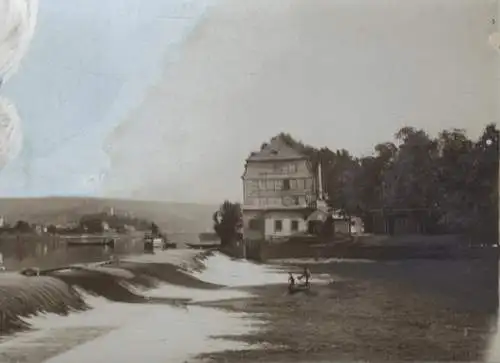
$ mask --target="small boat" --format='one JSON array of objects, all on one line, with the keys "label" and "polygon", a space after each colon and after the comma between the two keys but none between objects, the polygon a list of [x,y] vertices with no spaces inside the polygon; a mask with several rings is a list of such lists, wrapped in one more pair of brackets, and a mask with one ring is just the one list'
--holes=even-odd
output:
[{"label": "small boat", "polygon": [[153,248],[161,248],[163,247],[165,242],[163,238],[157,237],[155,238],[151,238],[149,242],[151,243]]},{"label": "small boat", "polygon": [[164,247],[166,248],[164,249],[173,248],[177,248],[177,244],[173,242],[165,242]]},{"label": "small boat", "polygon": [[170,248],[176,248],[178,244],[169,242],[166,238],[162,236],[158,236],[154,237],[150,235],[145,235],[144,240],[144,249],[150,251],[148,250],[160,249],[160,248],[164,250]]},{"label": "small boat", "polygon": [[93,246],[114,247],[115,245],[115,239],[106,239],[108,240],[94,241],[79,241],[73,240],[74,241],[69,240],[65,242],[67,246],[78,247]]},{"label": "small boat", "polygon": [[289,293],[291,294],[299,292],[302,292],[309,291],[310,287],[310,285],[308,284],[302,283],[304,284],[299,284],[289,285]]}]

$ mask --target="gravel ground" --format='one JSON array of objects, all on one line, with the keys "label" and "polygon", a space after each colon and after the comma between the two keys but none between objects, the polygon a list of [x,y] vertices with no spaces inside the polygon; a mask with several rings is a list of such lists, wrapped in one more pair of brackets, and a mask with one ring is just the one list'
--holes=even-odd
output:
[{"label": "gravel ground", "polygon": [[310,294],[299,293],[292,295],[286,294],[286,284],[257,287],[248,289],[257,295],[253,298],[214,302],[205,304],[229,310],[260,314],[265,327],[254,335],[237,338],[252,343],[266,344],[263,349],[240,351],[228,351],[199,357],[209,362],[317,362],[339,360],[371,360],[478,361],[484,360],[497,302],[492,300],[497,290],[496,278],[491,278],[491,274],[496,272],[496,266],[482,261],[414,261],[383,263],[332,263],[310,266],[313,275],[329,275],[333,282],[313,285]]}]

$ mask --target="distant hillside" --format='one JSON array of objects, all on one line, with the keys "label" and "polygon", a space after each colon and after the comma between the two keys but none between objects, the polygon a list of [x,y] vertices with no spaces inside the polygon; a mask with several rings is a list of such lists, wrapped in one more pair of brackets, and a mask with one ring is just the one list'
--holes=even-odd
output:
[{"label": "distant hillside", "polygon": [[166,232],[178,232],[198,233],[212,230],[212,215],[218,206],[201,204],[165,202],[88,198],[64,197],[52,197],[48,198],[0,198],[0,216],[4,216],[9,224],[19,220],[25,220],[32,223],[57,224],[76,222],[85,214],[103,212],[114,208],[115,213],[120,214],[127,213],[135,217],[153,220]]}]

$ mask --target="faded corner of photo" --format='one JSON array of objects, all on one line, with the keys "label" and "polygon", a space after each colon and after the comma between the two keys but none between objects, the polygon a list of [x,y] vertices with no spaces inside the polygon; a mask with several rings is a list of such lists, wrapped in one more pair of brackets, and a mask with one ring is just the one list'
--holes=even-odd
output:
[{"label": "faded corner of photo", "polygon": [[347,361],[471,361],[500,362],[499,247],[500,4],[491,0],[0,0],[0,361],[42,363],[91,362],[203,362],[267,363]]}]

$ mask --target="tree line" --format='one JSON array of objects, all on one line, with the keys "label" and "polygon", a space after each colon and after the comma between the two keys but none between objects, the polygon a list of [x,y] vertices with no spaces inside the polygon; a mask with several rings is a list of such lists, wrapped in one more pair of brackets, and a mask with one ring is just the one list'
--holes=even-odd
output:
[{"label": "tree line", "polygon": [[428,223],[434,233],[463,233],[494,241],[498,241],[498,198],[499,132],[495,124],[488,124],[477,140],[471,140],[463,129],[442,130],[436,137],[432,137],[423,130],[412,127],[404,127],[395,133],[393,140],[377,144],[371,156],[355,157],[345,149],[333,150],[326,147],[316,148],[296,140],[291,135],[284,133],[279,135],[291,146],[309,156],[315,171],[320,163],[323,171],[323,181],[328,197],[327,203],[333,208],[342,211],[346,214],[360,216],[368,225],[373,211],[380,210],[388,212],[398,210],[424,210],[428,212]]},{"label": "tree line", "polygon": [[[290,146],[309,157],[314,172],[321,165],[323,182],[329,206],[347,215],[360,216],[369,230],[374,211],[425,210],[430,233],[455,233],[466,234],[484,242],[494,243],[498,242],[498,198],[499,132],[495,124],[488,124],[478,139],[472,140],[463,129],[446,129],[433,137],[423,130],[413,127],[404,127],[395,133],[393,140],[377,144],[372,155],[357,157],[344,149],[333,150],[327,147],[318,148],[304,143],[287,133],[277,135]],[[226,201],[214,215],[214,230],[225,242],[236,237],[241,224],[241,208],[239,204]]]},{"label": "tree line", "polygon": [[[50,234],[70,234],[93,233],[103,233],[105,230],[103,223],[107,224],[109,228],[119,233],[126,233],[130,227],[137,231],[151,231],[155,234],[160,234],[159,227],[151,221],[144,219],[122,215],[109,215],[103,212],[83,215],[75,225],[59,226],[52,224],[44,225],[39,227],[44,227],[41,232],[45,231]],[[35,233],[38,225],[23,220],[19,220],[13,225],[6,225],[0,228],[0,232],[7,233]]]}]

